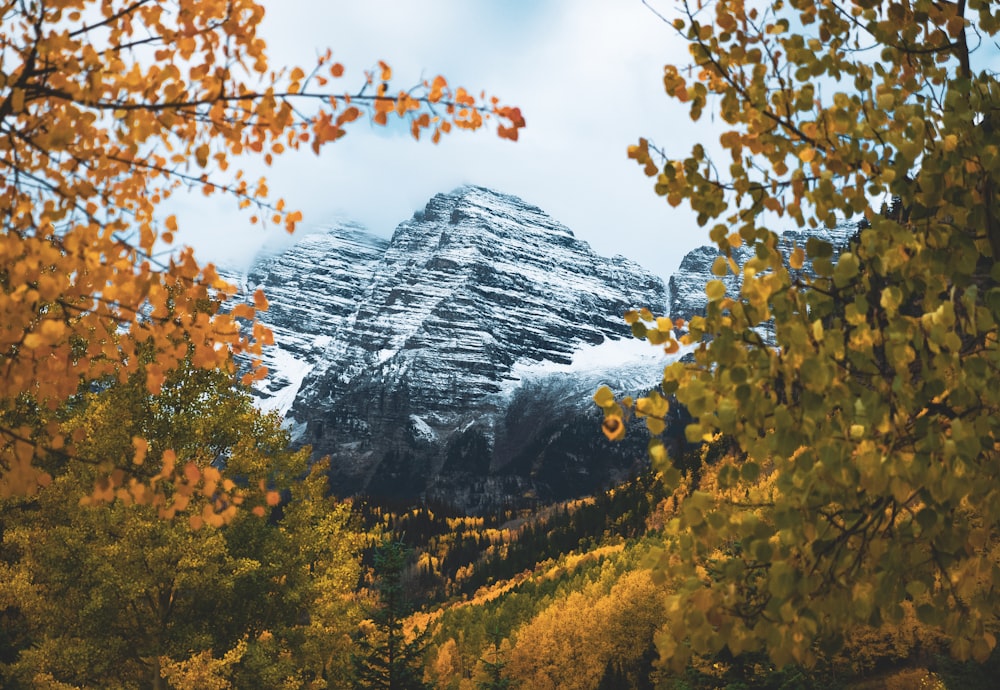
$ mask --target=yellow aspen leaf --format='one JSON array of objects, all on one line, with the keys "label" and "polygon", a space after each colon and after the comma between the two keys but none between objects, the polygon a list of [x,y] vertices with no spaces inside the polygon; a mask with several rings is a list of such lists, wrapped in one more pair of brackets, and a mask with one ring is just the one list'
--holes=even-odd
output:
[{"label": "yellow aspen leaf", "polygon": [[261,323],[258,321],[254,323],[252,332],[254,340],[264,345],[274,345],[274,336],[272,331]]},{"label": "yellow aspen leaf", "polygon": [[210,150],[207,144],[202,144],[194,150],[195,159],[198,165],[203,168],[207,166]]},{"label": "yellow aspen leaf", "polygon": [[505,138],[513,141],[517,141],[519,136],[519,130],[516,128],[500,125],[498,128],[498,134],[501,138]]},{"label": "yellow aspen leaf", "polygon": [[210,481],[213,482],[218,482],[221,478],[221,474],[219,470],[215,467],[209,465],[203,469],[203,476],[206,482]]},{"label": "yellow aspen leaf", "polygon": [[601,386],[595,393],[593,397],[595,403],[602,408],[607,407],[615,403],[615,397],[609,386]]},{"label": "yellow aspen leaf", "polygon": [[350,106],[340,113],[336,119],[336,123],[338,126],[355,121],[362,115],[360,109],[354,106]]},{"label": "yellow aspen leaf", "polygon": [[226,515],[231,515],[231,513],[220,513],[210,512],[207,518],[205,518],[205,522],[213,528],[218,528],[223,527],[226,523]]},{"label": "yellow aspen leaf", "polygon": [[805,254],[802,247],[796,246],[789,257],[789,265],[792,269],[801,270],[804,264]]},{"label": "yellow aspen leaf", "polygon": [[663,443],[657,439],[651,439],[648,450],[650,458],[654,467],[658,467],[668,462],[669,458]]},{"label": "yellow aspen leaf", "polygon": [[434,103],[439,101],[443,98],[444,91],[447,86],[447,82],[444,77],[437,75],[432,82],[428,96],[430,102]]},{"label": "yellow aspen leaf", "polygon": [[718,280],[711,280],[706,285],[705,291],[707,296],[710,301],[718,301],[725,297],[726,291],[725,284]]},{"label": "yellow aspen leaf", "polygon": [[653,329],[647,329],[645,333],[645,337],[651,345],[660,345],[666,342],[669,338],[669,334],[659,330],[657,327]]},{"label": "yellow aspen leaf", "polygon": [[607,416],[602,423],[602,431],[609,440],[616,441],[624,437],[625,433],[625,425],[620,416]]},{"label": "yellow aspen leaf", "polygon": [[297,223],[301,221],[303,216],[300,210],[288,213],[285,219],[286,230],[290,233],[294,232]]},{"label": "yellow aspen leaf", "polygon": [[799,159],[804,162],[808,163],[814,160],[816,156],[816,149],[810,146],[801,149],[798,155]]}]

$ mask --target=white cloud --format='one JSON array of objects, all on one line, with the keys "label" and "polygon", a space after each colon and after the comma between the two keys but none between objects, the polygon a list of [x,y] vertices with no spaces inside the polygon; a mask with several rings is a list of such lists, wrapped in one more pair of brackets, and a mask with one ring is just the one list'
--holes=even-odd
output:
[{"label": "white cloud", "polygon": [[[671,30],[637,0],[520,0],[486,3],[463,0],[288,0],[270,3],[263,34],[271,50],[273,67],[285,62],[308,65],[328,46],[348,69],[345,87],[360,83],[363,70],[383,59],[392,64],[399,85],[441,73],[453,84],[484,90],[521,109],[528,123],[518,144],[504,141],[487,132],[452,134],[436,146],[359,125],[316,157],[309,152],[279,159],[266,173],[272,191],[306,214],[305,226],[321,226],[337,216],[360,220],[376,233],[387,235],[431,196],[466,182],[480,184],[518,195],[546,210],[603,254],[621,253],[667,277],[686,251],[707,241],[707,231],[698,228],[690,212],[672,209],[652,192],[652,184],[626,156],[626,147],[644,135],[684,155],[694,140],[716,139],[713,129],[689,123],[685,108],[665,97],[661,81],[663,64],[686,60],[686,49]],[[180,238],[195,245],[202,257],[217,261],[245,262],[266,234],[248,225],[248,214],[237,213],[232,200],[188,198],[174,204],[189,231]]]}]

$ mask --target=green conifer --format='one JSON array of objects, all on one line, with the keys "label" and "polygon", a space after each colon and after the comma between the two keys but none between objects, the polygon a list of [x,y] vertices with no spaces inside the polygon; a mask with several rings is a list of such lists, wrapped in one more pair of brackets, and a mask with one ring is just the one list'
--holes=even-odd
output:
[{"label": "green conifer", "polygon": [[408,640],[404,625],[405,618],[412,612],[412,605],[406,594],[403,580],[409,551],[400,541],[391,541],[377,548],[374,555],[375,587],[378,594],[378,605],[370,614],[373,630],[359,636],[354,661],[355,675],[354,686],[360,690],[424,690],[429,687],[423,682],[423,657],[428,641],[428,630],[419,631]]}]

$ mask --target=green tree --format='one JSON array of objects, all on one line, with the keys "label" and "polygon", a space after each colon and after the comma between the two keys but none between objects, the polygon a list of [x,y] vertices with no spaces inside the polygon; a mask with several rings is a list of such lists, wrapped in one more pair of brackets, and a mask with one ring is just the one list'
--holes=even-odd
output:
[{"label": "green tree", "polygon": [[422,690],[427,687],[423,680],[423,658],[427,645],[428,631],[405,631],[405,619],[412,611],[412,604],[407,597],[404,576],[410,551],[399,541],[389,541],[377,547],[374,556],[375,589],[378,599],[376,606],[370,615],[370,626],[358,637],[355,661],[355,687],[366,690],[378,688],[389,690]]},{"label": "green tree", "polygon": [[[606,414],[605,431],[615,436],[623,415],[638,414],[658,433],[667,395],[675,395],[694,417],[686,432],[691,442],[727,435],[739,449],[719,463],[715,491],[688,491],[676,519],[669,523],[656,571],[675,585],[657,641],[661,655],[679,669],[694,656],[765,649],[776,664],[813,664],[821,650],[834,650],[856,626],[899,622],[909,601],[921,622],[945,634],[955,657],[985,659],[996,646],[1000,486],[996,481],[1000,443],[1000,285],[1000,89],[992,47],[1000,27],[1000,5],[980,0],[915,0],[828,2],[781,0],[764,4],[719,0],[709,4],[681,2],[676,18],[665,18],[690,45],[692,65],[666,66],[663,83],[670,97],[687,104],[695,121],[710,106],[723,124],[721,161],[697,144],[686,158],[673,158],[644,139],[628,151],[655,180],[655,191],[673,205],[688,204],[720,250],[714,274],[742,273],[740,294],[728,294],[721,280],[707,283],[707,314],[691,319],[680,342],[694,345],[693,357],[665,368],[660,394],[617,402],[605,388],[594,397]],[[837,255],[828,243],[814,240],[783,253],[774,227],[828,225],[862,214],[858,235]],[[671,322],[645,311],[628,315],[637,336],[676,350]],[[671,488],[680,478],[655,437],[650,452]],[[742,267],[732,260],[732,250],[745,244],[754,251]],[[895,213],[877,210],[895,198]]]},{"label": "green tree", "polygon": [[507,664],[502,646],[505,639],[496,625],[489,633],[489,646],[487,652],[487,656],[480,658],[483,673],[486,677],[476,682],[476,690],[512,690],[518,686],[515,680],[505,675],[504,670]]},{"label": "green tree", "polygon": [[[230,375],[189,367],[170,373],[157,396],[149,394],[142,375],[78,397],[67,412],[63,425],[83,456],[110,459],[117,465],[136,463],[135,437],[146,439],[145,455],[130,482],[116,489],[99,479],[103,469],[74,457],[51,464],[53,482],[33,498],[11,497],[0,504],[3,546],[0,568],[0,607],[15,613],[21,635],[16,649],[4,650],[3,685],[61,683],[83,688],[260,687],[296,686],[346,674],[349,657],[344,641],[359,611],[350,601],[359,573],[359,540],[350,527],[350,507],[327,500],[324,468],[321,464],[305,477],[308,451],[290,452],[278,419],[255,410],[248,392],[234,387]],[[243,483],[262,483],[273,492],[256,493],[248,510],[237,511],[224,527],[221,515],[235,507],[215,505],[211,484],[233,484],[217,467],[224,464],[228,475]],[[175,464],[209,489],[193,493],[187,485],[159,487],[164,503],[134,501],[132,491],[143,491],[163,464]],[[283,490],[291,497],[280,516],[264,504]],[[96,506],[81,498],[96,484],[110,502]],[[176,513],[188,515],[188,521],[163,519]]]}]

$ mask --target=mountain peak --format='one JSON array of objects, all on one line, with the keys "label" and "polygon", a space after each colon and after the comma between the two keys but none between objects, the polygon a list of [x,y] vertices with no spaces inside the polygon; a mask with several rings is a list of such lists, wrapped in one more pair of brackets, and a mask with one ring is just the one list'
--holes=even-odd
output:
[{"label": "mountain peak", "polygon": [[486,187],[468,184],[457,187],[448,193],[440,193],[431,198],[423,209],[416,212],[412,220],[417,222],[442,221],[461,230],[478,229],[490,229],[500,232],[507,230],[513,221],[522,231],[527,229],[543,235],[552,235],[564,238],[574,238],[572,231],[552,218],[538,207],[528,203],[516,196],[502,193]]},{"label": "mountain peak", "polygon": [[[545,212],[514,196],[468,184],[430,199],[424,208],[399,225],[374,268],[354,312],[334,335],[329,347],[305,379],[288,416],[302,442],[333,458],[334,485],[340,490],[387,488],[413,496],[429,488],[450,466],[478,466],[480,475],[511,463],[514,444],[505,416],[526,364],[568,366],[579,349],[630,336],[622,314],[629,309],[645,306],[661,312],[667,301],[662,280],[632,262],[602,257]],[[579,395],[570,395],[574,409]]]}]

